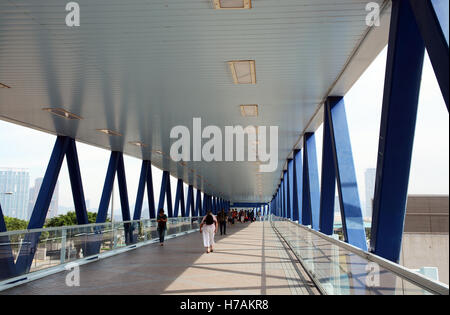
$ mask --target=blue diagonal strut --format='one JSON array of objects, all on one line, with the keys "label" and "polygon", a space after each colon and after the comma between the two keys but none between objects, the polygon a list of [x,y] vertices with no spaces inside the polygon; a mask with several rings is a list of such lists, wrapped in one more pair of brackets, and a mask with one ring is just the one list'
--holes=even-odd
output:
[{"label": "blue diagonal strut", "polygon": [[313,133],[305,133],[304,138],[304,144],[303,148],[304,154],[304,163],[303,161],[304,170],[303,174],[304,178],[303,187],[304,191],[303,198],[303,206],[304,208],[302,221],[304,225],[311,225],[314,230],[319,230],[320,212],[320,192],[319,179],[316,148],[315,137]]},{"label": "blue diagonal strut", "polygon": [[[344,235],[345,241],[366,251],[367,245],[363,219],[356,177],[356,173],[353,160],[353,155],[347,121],[344,101],[342,97],[329,97],[325,104],[325,109],[329,126],[328,130],[331,141],[326,143],[327,145],[331,144],[331,149],[333,156],[334,168],[334,172],[332,171],[336,176]],[[333,222],[331,218],[334,216],[333,210],[329,209],[325,214],[329,218],[323,218],[330,220],[329,225]],[[332,191],[334,196],[334,184],[328,183]],[[327,225],[327,230],[331,227]]]},{"label": "blue diagonal strut", "polygon": [[409,1],[394,0],[392,4],[391,21],[388,48],[386,72],[381,120],[373,211],[370,250],[376,254],[394,262],[398,262],[401,248],[401,243],[406,207],[410,167],[417,113],[418,102],[424,56],[424,44]]},{"label": "blue diagonal strut", "polygon": [[[39,192],[27,229],[35,229],[42,228],[44,224],[56,184],[63,160],[69,144],[70,138],[62,136],[58,136],[55,143]],[[17,259],[16,266],[17,275],[23,274],[28,272],[32,263],[36,250],[39,239],[41,233],[27,233],[24,239]]]},{"label": "blue diagonal strut", "polygon": [[[449,2],[444,0],[438,2],[443,6],[446,6],[446,11],[442,6],[444,12],[436,12],[437,7],[433,6],[433,1],[429,0],[410,0],[410,3],[418,28],[423,39],[432,65],[445,102],[449,110],[449,56],[448,33],[448,22],[449,18],[448,13]],[[441,26],[437,13],[442,13],[446,23]],[[447,34],[444,34],[444,26],[445,30]]]},{"label": "blue diagonal strut", "polygon": [[66,154],[66,157],[70,180],[75,209],[78,224],[87,224],[89,223],[85,199],[82,182],[80,169],[78,157],[75,140],[70,138]]}]

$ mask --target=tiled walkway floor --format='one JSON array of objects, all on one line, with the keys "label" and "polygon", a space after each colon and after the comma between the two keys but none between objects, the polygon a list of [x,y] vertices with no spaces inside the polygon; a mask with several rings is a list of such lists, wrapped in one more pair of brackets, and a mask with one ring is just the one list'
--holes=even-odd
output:
[{"label": "tiled walkway floor", "polygon": [[257,222],[249,224],[236,224],[228,228],[228,235],[224,236],[216,235],[216,246],[213,253],[205,254],[199,232],[168,240],[164,247],[153,244],[99,261],[80,266],[80,287],[69,287],[65,285],[66,271],[56,274],[5,291],[0,294],[196,294],[225,294],[229,295],[244,294],[254,295],[267,294],[318,294],[299,264],[295,262],[291,252],[287,251],[280,241],[268,222]]}]

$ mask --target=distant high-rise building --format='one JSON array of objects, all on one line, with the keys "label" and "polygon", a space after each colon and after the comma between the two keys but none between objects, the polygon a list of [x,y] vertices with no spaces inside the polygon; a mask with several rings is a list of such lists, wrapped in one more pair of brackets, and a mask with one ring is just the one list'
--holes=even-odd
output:
[{"label": "distant high-rise building", "polygon": [[[57,181],[55,188],[49,208],[47,216],[47,218],[52,218],[57,216],[58,214],[59,200],[59,184]],[[41,185],[42,185],[43,178],[37,178],[35,181],[35,185],[30,190],[29,206],[28,211],[29,211],[28,216],[29,217],[30,217],[37,199]]]},{"label": "distant high-rise building", "polygon": [[370,168],[365,170],[365,198],[366,206],[365,217],[372,218],[373,202],[375,187],[376,173],[376,169],[374,168]]},{"label": "distant high-rise building", "polygon": [[0,203],[2,207],[3,213],[6,216],[13,217],[24,220],[27,220],[27,214],[29,195],[29,187],[30,177],[28,169],[6,168],[0,168]]}]

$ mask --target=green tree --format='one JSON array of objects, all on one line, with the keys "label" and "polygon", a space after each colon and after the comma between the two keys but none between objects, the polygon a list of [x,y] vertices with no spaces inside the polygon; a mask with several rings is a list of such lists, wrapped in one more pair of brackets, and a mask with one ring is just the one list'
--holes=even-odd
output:
[{"label": "green tree", "polygon": [[26,230],[28,225],[28,221],[23,220],[12,217],[5,216],[4,218],[7,230],[7,231],[22,230]]},{"label": "green tree", "polygon": [[[67,213],[68,214],[58,216],[47,220],[45,226],[46,227],[56,227],[65,226],[78,225],[75,211],[71,211]],[[97,213],[89,212],[88,213],[88,219],[89,223],[95,223],[96,221]]]}]

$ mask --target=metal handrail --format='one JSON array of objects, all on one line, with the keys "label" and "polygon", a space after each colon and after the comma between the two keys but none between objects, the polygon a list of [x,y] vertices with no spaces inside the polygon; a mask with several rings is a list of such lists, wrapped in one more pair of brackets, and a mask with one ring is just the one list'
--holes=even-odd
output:
[{"label": "metal handrail", "polygon": [[[3,232],[0,233],[0,237],[5,236],[9,236],[21,234],[33,233],[37,233],[67,230],[84,228],[99,227],[103,227],[110,226],[118,224],[145,223],[145,222],[156,223],[156,219],[142,219],[144,220],[139,220],[119,221],[115,222],[95,223],[86,224],[55,227],[43,228],[34,229],[18,230]],[[168,218],[168,224],[175,219],[197,219],[202,217],[197,216],[195,217],[186,217]]]},{"label": "metal handrail", "polygon": [[327,241],[345,249],[369,261],[376,263],[387,270],[392,272],[398,276],[428,291],[442,295],[449,295],[449,286],[441,282],[430,279],[419,273],[369,252],[364,251],[359,248],[347,243],[331,237],[320,232],[285,218],[273,216],[281,221],[285,221],[295,225],[326,240]]}]

